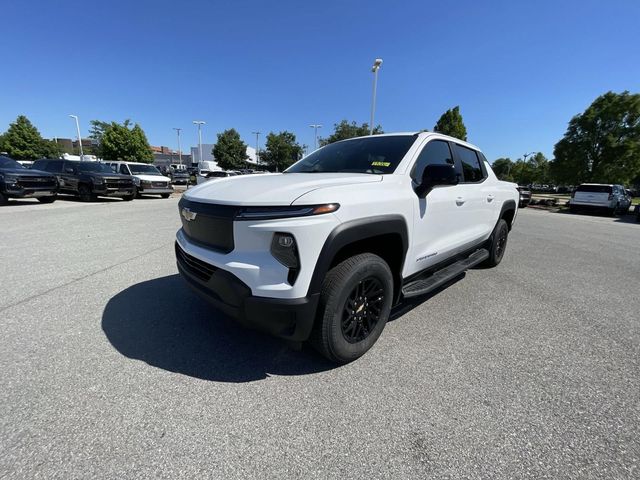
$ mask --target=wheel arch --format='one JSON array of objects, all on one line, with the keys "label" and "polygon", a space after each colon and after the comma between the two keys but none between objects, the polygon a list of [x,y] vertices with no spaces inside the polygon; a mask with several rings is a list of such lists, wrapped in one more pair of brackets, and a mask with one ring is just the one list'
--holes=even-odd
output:
[{"label": "wheel arch", "polygon": [[402,282],[402,271],[408,247],[408,230],[406,220],[400,215],[382,215],[342,223],[329,234],[318,257],[309,287],[308,295],[319,293],[324,279],[328,271],[343,260],[354,255],[367,252],[378,255],[388,263],[394,277],[394,299],[398,298]]},{"label": "wheel arch", "polygon": [[508,200],[503,203],[498,220],[504,219],[508,226],[509,230],[511,230],[513,222],[516,213],[517,207],[517,203],[513,200]]}]

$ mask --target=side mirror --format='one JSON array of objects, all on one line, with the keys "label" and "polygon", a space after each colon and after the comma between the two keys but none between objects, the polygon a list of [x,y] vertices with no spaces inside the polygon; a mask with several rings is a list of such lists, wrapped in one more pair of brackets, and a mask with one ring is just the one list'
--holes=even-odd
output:
[{"label": "side mirror", "polygon": [[76,173],[75,172],[75,169],[71,167],[67,167],[66,169],[65,167],[65,173],[72,174]]},{"label": "side mirror", "polygon": [[434,187],[441,186],[450,186],[458,184],[458,180],[454,165],[446,164],[432,164],[426,166],[423,173],[421,184],[416,189],[416,193],[420,198],[424,198]]}]

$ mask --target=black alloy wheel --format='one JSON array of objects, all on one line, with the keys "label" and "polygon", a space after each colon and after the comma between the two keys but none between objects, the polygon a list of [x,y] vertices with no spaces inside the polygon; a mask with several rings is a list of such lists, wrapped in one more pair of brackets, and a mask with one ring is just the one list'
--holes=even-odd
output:
[{"label": "black alloy wheel", "polygon": [[374,277],[367,277],[356,285],[348,296],[343,309],[341,325],[342,333],[346,341],[353,344],[366,339],[375,328],[379,321],[384,303],[384,290],[379,280]]}]

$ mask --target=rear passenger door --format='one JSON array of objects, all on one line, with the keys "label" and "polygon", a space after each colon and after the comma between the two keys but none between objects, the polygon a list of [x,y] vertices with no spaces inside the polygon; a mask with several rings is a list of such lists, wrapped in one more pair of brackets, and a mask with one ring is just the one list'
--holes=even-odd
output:
[{"label": "rear passenger door", "polygon": [[465,240],[465,247],[470,247],[487,238],[493,230],[497,216],[496,209],[498,208],[493,187],[486,182],[487,174],[482,154],[472,149],[453,142],[453,152],[460,181],[456,199],[457,212],[463,218],[464,226],[462,235]]}]

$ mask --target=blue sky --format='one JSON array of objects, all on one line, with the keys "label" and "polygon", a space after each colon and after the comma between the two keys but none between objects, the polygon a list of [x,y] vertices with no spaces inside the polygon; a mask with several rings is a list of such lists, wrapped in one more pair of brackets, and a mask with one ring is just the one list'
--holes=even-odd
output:
[{"label": "blue sky", "polygon": [[596,96],[607,91],[640,91],[640,1],[471,1],[445,2],[423,1],[197,1],[125,1],[91,2],[22,0],[5,2],[2,9],[0,96],[0,132],[19,114],[26,114],[46,137],[74,137],[76,128],[67,114],[79,114],[84,136],[92,119],[124,121],[127,117],[143,126],[151,144],[177,147],[173,127],[183,127],[183,149],[198,142],[193,119],[206,120],[203,142],[215,144],[215,134],[233,126],[249,145],[255,145],[251,131],[294,131],[301,143],[313,145],[312,123],[324,124],[321,134],[330,133],[333,124],[344,118],[361,122],[369,121],[372,77],[370,66],[376,56],[385,59],[379,77],[376,120],[387,132],[432,128],[442,111],[459,104],[472,142],[483,149],[489,159],[540,150],[551,157],[554,143],[561,138],[571,117],[585,109]]}]

